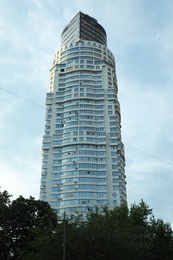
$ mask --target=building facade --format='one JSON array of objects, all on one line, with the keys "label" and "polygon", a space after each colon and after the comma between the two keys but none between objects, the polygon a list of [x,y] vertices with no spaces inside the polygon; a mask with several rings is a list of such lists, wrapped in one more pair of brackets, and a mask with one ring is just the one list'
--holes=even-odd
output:
[{"label": "building facade", "polygon": [[126,186],[124,146],[121,140],[121,118],[120,107],[117,96],[118,91],[114,56],[111,51],[107,48],[107,37],[104,28],[93,18],[81,12],[79,12],[64,29],[61,36],[61,47],[55,54],[52,67],[50,70],[50,87],[46,99],[46,116],[45,133],[43,137],[43,156],[40,195],[40,199],[49,202],[52,208],[56,209],[59,216],[64,214],[69,215],[78,213],[85,214],[97,207],[101,210],[105,204],[110,209],[122,202],[126,201]]}]

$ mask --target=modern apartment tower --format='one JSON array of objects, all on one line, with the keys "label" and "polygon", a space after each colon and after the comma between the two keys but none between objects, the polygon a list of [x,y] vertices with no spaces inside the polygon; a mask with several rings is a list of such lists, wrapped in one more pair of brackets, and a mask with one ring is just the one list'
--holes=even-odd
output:
[{"label": "modern apartment tower", "polygon": [[69,216],[76,213],[86,214],[97,206],[101,211],[104,204],[110,209],[126,200],[125,161],[124,148],[121,138],[121,118],[120,107],[117,96],[118,91],[116,74],[115,61],[113,54],[107,47],[107,37],[104,28],[93,18],[81,12],[79,12],[64,29],[61,36],[61,47],[55,54],[52,67],[50,70],[50,87],[46,99],[46,116],[45,133],[43,137],[43,154],[40,199],[49,202],[52,208],[56,209],[59,216],[65,213]]}]

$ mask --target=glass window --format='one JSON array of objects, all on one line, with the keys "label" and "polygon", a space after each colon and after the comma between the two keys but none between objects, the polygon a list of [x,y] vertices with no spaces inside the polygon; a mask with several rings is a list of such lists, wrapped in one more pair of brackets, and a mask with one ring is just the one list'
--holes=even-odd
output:
[{"label": "glass window", "polygon": [[97,188],[99,190],[106,190],[106,185],[98,185]]},{"label": "glass window", "polygon": [[116,120],[116,117],[114,116],[110,116],[110,120]]},{"label": "glass window", "polygon": [[105,192],[99,192],[98,195],[98,197],[106,197],[107,193]]},{"label": "glass window", "polygon": [[41,199],[45,201],[47,197],[44,195],[41,197],[43,198]]},{"label": "glass window", "polygon": [[116,171],[112,171],[112,176],[118,176],[118,172]]},{"label": "glass window", "polygon": [[117,134],[115,133],[110,133],[110,137],[117,137]]},{"label": "glass window", "polygon": [[106,178],[98,178],[97,181],[98,183],[105,182],[106,182]]}]

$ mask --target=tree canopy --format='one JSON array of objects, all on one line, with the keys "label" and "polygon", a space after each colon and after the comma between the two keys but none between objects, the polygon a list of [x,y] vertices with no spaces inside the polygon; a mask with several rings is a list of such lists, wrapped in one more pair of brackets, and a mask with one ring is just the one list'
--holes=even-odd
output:
[{"label": "tree canopy", "polygon": [[22,259],[21,256],[23,251],[25,252],[26,249],[32,252],[35,252],[35,248],[33,247],[33,243],[39,234],[39,236],[44,236],[51,233],[56,229],[57,223],[57,216],[48,203],[38,200],[36,200],[32,197],[26,199],[21,196],[15,200],[11,201],[11,197],[6,190],[5,192],[0,192],[0,259]]},{"label": "tree canopy", "polygon": [[12,201],[10,196],[7,191],[0,192],[0,259],[41,260],[51,260],[58,259],[75,260],[111,260],[115,259],[122,260],[164,260],[173,260],[173,232],[169,223],[165,223],[159,219],[155,219],[151,208],[143,200],[138,204],[134,204],[129,207],[126,203],[116,207],[109,211],[107,207],[103,207],[103,211],[101,214],[96,207],[95,212],[91,212],[86,220],[81,219],[80,214],[76,214],[75,218],[65,219],[61,222],[57,221],[57,215],[47,202],[36,200],[32,197],[26,199],[21,196],[15,200]]}]

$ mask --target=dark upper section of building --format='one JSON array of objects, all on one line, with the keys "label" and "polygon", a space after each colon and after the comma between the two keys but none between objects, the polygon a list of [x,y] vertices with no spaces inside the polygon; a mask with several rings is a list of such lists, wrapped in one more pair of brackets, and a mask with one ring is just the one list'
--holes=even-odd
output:
[{"label": "dark upper section of building", "polygon": [[102,26],[97,22],[97,20],[90,16],[81,12],[79,12],[64,29],[61,36],[62,41],[61,44],[64,45],[71,42],[75,42],[79,40],[83,40],[94,41],[106,46],[107,46],[107,39],[106,32]]}]

